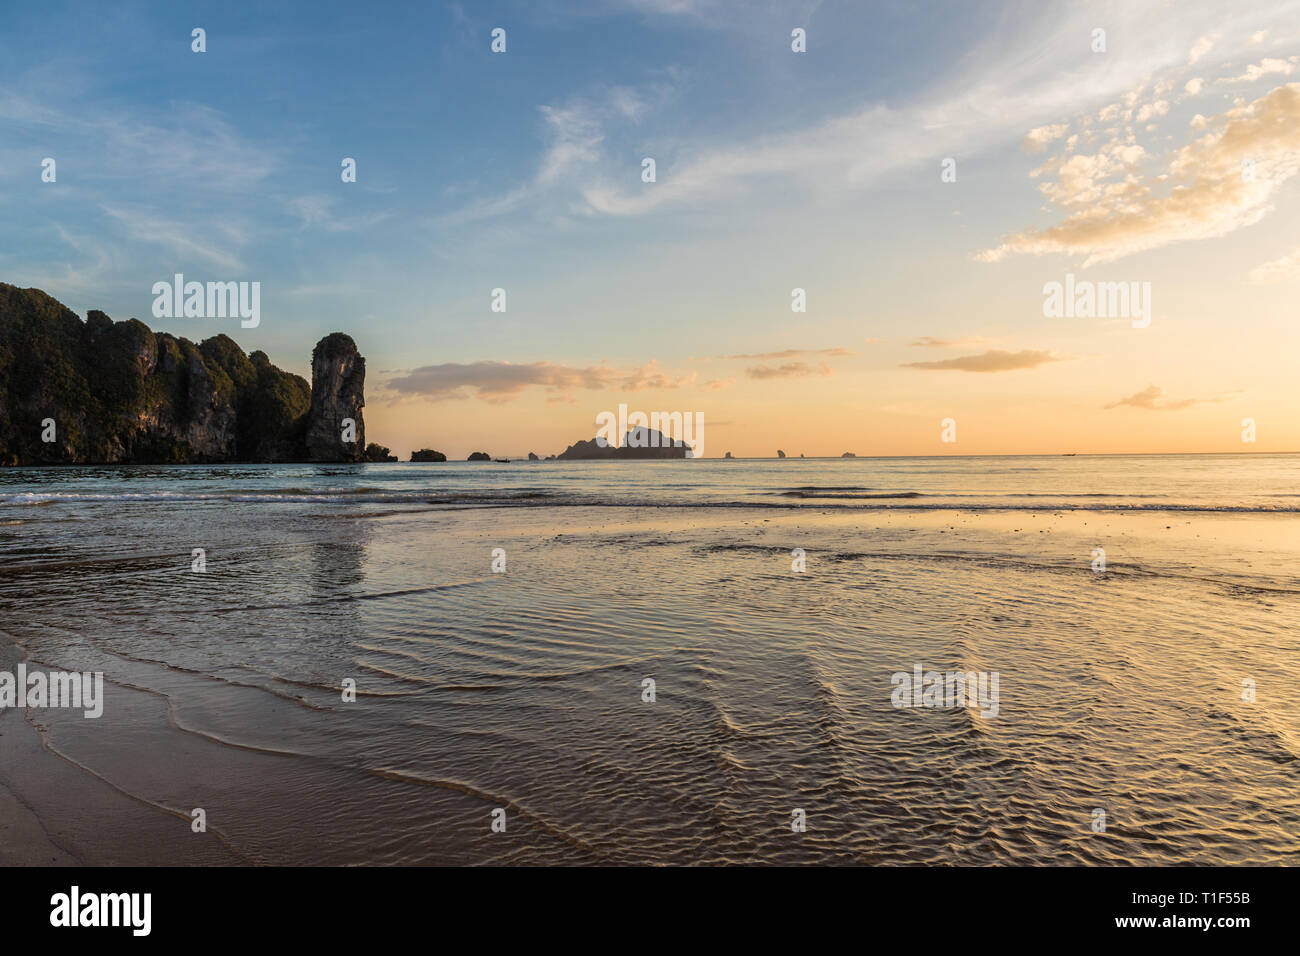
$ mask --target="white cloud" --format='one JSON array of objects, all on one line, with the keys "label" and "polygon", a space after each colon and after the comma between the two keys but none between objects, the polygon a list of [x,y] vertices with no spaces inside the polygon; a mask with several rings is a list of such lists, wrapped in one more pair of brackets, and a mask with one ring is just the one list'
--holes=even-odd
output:
[{"label": "white cloud", "polygon": [[1295,71],[1297,57],[1293,57],[1290,61],[1278,58],[1265,58],[1260,63],[1248,65],[1244,73],[1234,77],[1219,78],[1216,82],[1223,84],[1252,83],[1266,76],[1273,75],[1288,76]]},{"label": "white cloud", "polygon": [[1141,123],[1145,123],[1154,117],[1167,115],[1171,105],[1165,100],[1158,100],[1152,103],[1145,104],[1136,112],[1136,122]]},{"label": "white cloud", "polygon": [[1198,62],[1213,49],[1217,38],[1211,35],[1207,35],[1199,38],[1188,53],[1188,64],[1192,65]]},{"label": "white cloud", "polygon": [[1049,143],[1063,136],[1070,129],[1069,124],[1063,123],[1038,127],[1032,130],[1025,136],[1022,145],[1025,150],[1032,153],[1043,151]]},{"label": "white cloud", "polygon": [[[1059,224],[1043,229],[1031,228],[1004,238],[1001,244],[977,254],[979,260],[993,263],[1013,254],[1085,254],[1084,267],[1177,242],[1221,236],[1262,220],[1272,209],[1272,201],[1279,187],[1300,172],[1300,83],[1278,87],[1253,102],[1239,104],[1213,120],[1218,128],[1175,150],[1156,168],[1168,169],[1168,182],[1157,176],[1145,181],[1133,164],[1143,156],[1115,143],[1093,156],[1074,156],[1060,166],[1057,181],[1040,187],[1050,200],[1071,212]],[[1252,176],[1242,174],[1248,160]]]},{"label": "white cloud", "polygon": [[1276,281],[1300,276],[1300,246],[1294,250],[1277,259],[1266,262],[1250,271],[1248,278],[1254,282],[1265,282]]}]

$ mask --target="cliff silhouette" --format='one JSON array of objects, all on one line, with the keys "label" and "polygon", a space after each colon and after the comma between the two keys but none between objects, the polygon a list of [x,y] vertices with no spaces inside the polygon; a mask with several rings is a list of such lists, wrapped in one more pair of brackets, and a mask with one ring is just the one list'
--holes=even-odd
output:
[{"label": "cliff silhouette", "polygon": [[[198,342],[152,330],[134,318],[116,322],[100,311],[90,310],[85,321],[45,292],[0,283],[0,465],[91,464],[159,464],[362,460],[365,443],[363,418],[365,363],[350,336],[336,332],[321,339],[313,353],[312,382],[274,366],[263,351],[247,354],[224,333]],[[345,434],[345,418],[355,422],[354,433]]]}]

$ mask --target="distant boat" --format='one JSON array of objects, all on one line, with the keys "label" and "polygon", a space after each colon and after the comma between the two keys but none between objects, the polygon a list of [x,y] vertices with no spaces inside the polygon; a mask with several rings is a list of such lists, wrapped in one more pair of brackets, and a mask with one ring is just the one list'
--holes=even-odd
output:
[{"label": "distant boat", "polygon": [[492,459],[496,462],[501,463],[510,463],[510,459],[501,458],[499,459]]}]

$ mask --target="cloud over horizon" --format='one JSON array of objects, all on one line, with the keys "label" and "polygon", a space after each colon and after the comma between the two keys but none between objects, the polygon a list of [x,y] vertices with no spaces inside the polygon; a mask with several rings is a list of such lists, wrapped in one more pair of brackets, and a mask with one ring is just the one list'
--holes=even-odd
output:
[{"label": "cloud over horizon", "polygon": [[814,367],[805,362],[790,362],[775,366],[762,365],[745,368],[745,374],[751,378],[761,380],[806,377],[815,375],[826,377],[833,375],[833,370],[823,362]]},{"label": "cloud over horizon", "polygon": [[[382,387],[403,397],[421,397],[432,401],[461,400],[474,396],[491,403],[510,401],[530,387],[539,387],[556,396],[577,390],[614,389],[627,392],[678,388],[695,382],[695,374],[676,377],[665,373],[654,360],[645,365],[630,369],[619,369],[608,366],[575,367],[544,361],[518,364],[504,361],[482,361],[470,363],[445,363],[416,368],[389,379]],[[704,383],[707,388],[725,387],[722,383]]]},{"label": "cloud over horizon", "polygon": [[912,340],[907,344],[912,347],[947,348],[971,348],[989,345],[993,341],[982,336],[973,336],[956,339],[946,339],[928,336],[923,336]]},{"label": "cloud over horizon", "polygon": [[824,349],[788,349],[779,351],[760,353],[748,353],[724,355],[717,357],[723,360],[772,360],[814,355],[819,355],[831,357],[846,357],[854,355],[852,351],[842,348],[828,348]]},{"label": "cloud over horizon", "polygon": [[1223,402],[1225,398],[1190,398],[1174,400],[1161,400],[1164,393],[1163,387],[1151,385],[1145,389],[1108,404],[1103,408],[1131,407],[1151,410],[1172,411],[1185,409],[1197,404]]},{"label": "cloud over horizon", "polygon": [[1027,349],[1016,352],[1001,350],[989,350],[983,353],[936,361],[905,363],[899,367],[927,370],[951,370],[984,373],[1011,371],[1035,368],[1044,364],[1065,360],[1049,350],[1038,350]]}]

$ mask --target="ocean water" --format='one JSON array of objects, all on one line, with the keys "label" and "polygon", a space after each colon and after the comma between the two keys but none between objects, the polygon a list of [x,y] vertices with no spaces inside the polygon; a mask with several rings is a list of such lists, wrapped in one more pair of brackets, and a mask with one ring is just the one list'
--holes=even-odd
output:
[{"label": "ocean water", "polygon": [[[19,862],[348,864],[389,863],[1277,864],[1300,861],[1300,455],[1220,455],[169,467],[0,470],[0,666],[104,672],[104,716],[41,708],[0,710],[0,822]],[[997,674],[998,706],[896,706],[895,676],[915,671]],[[207,832],[193,832],[194,810],[203,809]]]}]

